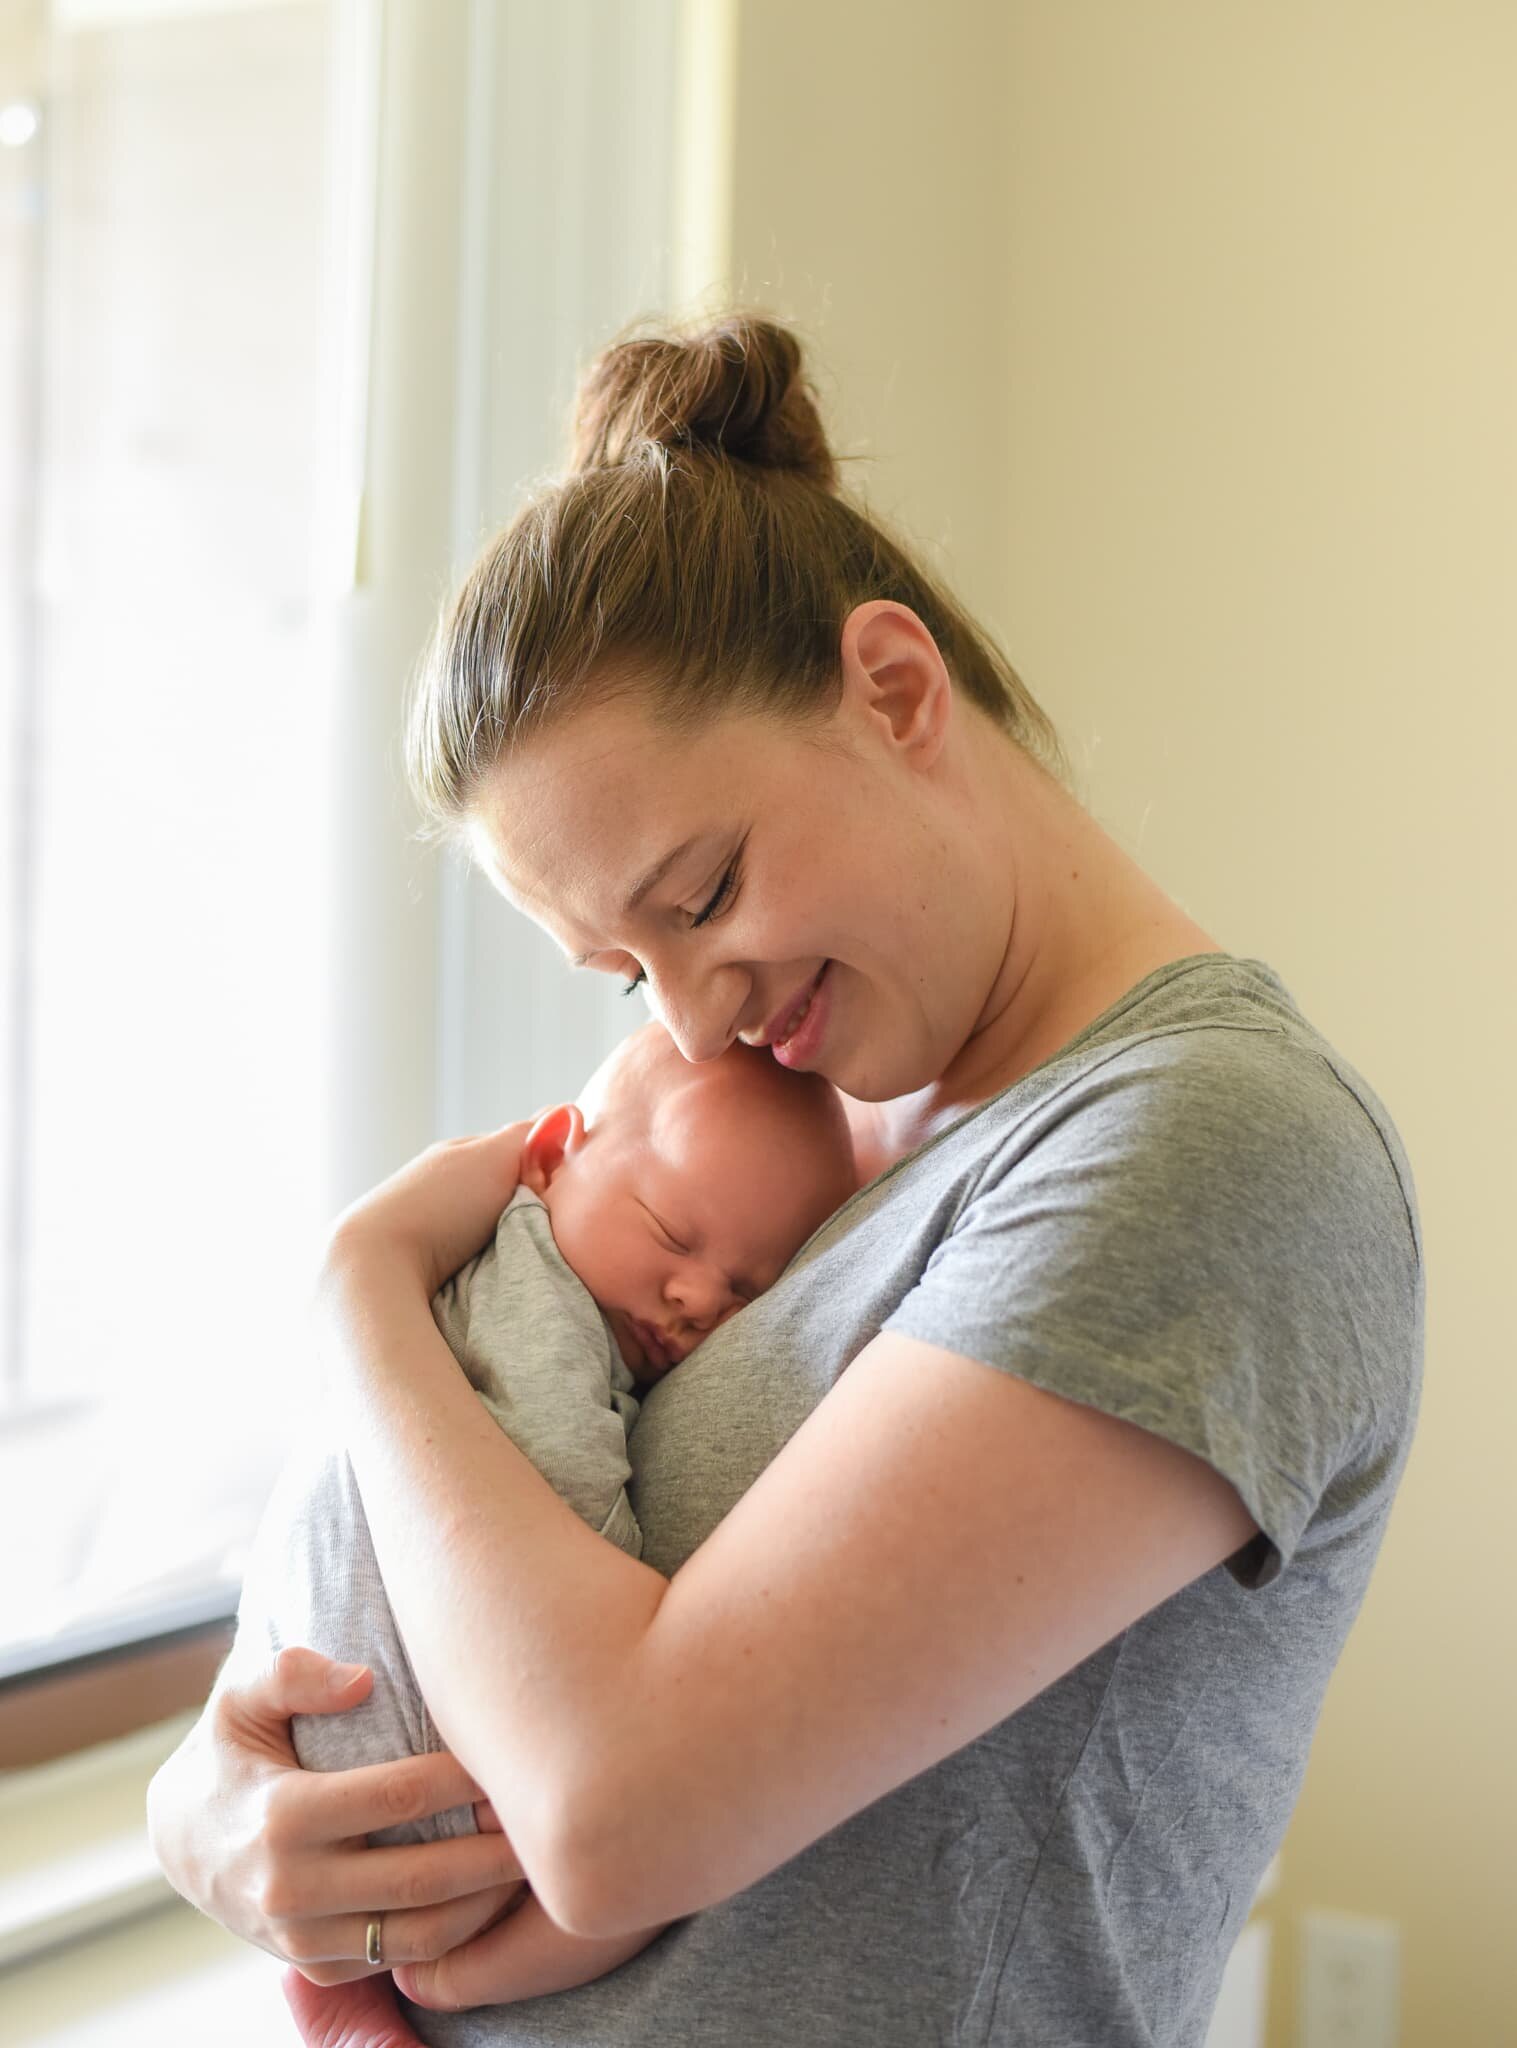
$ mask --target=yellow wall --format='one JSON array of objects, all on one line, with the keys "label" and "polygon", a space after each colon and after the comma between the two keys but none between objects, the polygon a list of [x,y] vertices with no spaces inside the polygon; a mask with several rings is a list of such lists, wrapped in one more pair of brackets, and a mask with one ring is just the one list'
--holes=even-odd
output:
[{"label": "yellow wall", "polygon": [[1504,1968],[1517,1805],[1510,1732],[1517,1703],[1505,1517],[1497,1512],[1517,1438],[1509,1269],[1517,1147],[1513,780],[1517,772],[1517,117],[1517,10],[1506,0],[1150,0],[874,1],[745,0],[738,20],[731,246],[736,290],[797,320],[815,340],[840,441],[875,458],[855,477],[938,555],[1060,723],[1091,808],[1187,908],[1233,950],[1264,957],[1391,1106],[1418,1175],[1429,1271],[1428,1378],[1420,1437],[1370,1596],[1327,1700],[1277,1899],[1271,2048],[1292,2042],[1296,1916],[1313,1903],[1395,1918],[1404,1936],[1404,2048],[1517,2039],[1517,2005]]}]

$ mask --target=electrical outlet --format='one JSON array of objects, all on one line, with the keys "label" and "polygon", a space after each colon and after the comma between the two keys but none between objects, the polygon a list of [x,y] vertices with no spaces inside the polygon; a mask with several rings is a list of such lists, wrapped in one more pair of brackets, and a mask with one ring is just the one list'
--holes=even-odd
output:
[{"label": "electrical outlet", "polygon": [[1299,2048],[1396,2048],[1399,2028],[1399,1933],[1395,1922],[1318,1908],[1303,1914]]}]

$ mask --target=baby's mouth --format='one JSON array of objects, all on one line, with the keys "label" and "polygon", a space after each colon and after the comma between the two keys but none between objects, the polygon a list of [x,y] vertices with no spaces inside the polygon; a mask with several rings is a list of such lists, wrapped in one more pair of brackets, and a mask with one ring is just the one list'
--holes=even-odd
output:
[{"label": "baby's mouth", "polygon": [[664,1338],[656,1328],[628,1314],[627,1320],[635,1338],[648,1363],[662,1371],[679,1362],[684,1353],[673,1341]]}]

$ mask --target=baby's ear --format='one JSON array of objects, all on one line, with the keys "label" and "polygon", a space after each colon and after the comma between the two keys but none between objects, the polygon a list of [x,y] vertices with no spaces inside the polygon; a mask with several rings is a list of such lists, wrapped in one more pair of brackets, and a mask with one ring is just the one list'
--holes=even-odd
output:
[{"label": "baby's ear", "polygon": [[558,1104],[544,1111],[536,1118],[523,1142],[521,1157],[520,1177],[522,1184],[538,1195],[543,1195],[568,1154],[582,1142],[585,1132],[582,1113],[576,1103]]}]

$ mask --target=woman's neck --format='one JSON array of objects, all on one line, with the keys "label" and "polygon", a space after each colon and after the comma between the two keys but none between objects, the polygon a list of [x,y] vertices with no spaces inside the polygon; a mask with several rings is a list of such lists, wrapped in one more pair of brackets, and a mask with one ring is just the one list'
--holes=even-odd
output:
[{"label": "woman's neck", "polygon": [[869,1179],[972,1107],[998,1093],[1048,1059],[1158,967],[1194,954],[1225,950],[1136,864],[1066,790],[1014,748],[997,749],[985,763],[983,798],[1001,833],[983,840],[990,858],[1010,861],[1016,889],[1000,967],[975,1027],[944,1073],[920,1091],[882,1103],[854,1103],[849,1111],[861,1172]]}]

